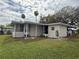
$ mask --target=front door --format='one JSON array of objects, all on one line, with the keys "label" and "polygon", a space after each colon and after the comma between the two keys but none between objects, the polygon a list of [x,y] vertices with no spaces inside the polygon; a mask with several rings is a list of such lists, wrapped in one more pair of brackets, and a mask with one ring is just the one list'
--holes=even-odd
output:
[{"label": "front door", "polygon": [[48,37],[48,26],[44,26],[43,34],[44,33],[43,35],[46,37]]},{"label": "front door", "polygon": [[44,33],[47,34],[48,34],[48,26],[45,26],[44,29]]}]

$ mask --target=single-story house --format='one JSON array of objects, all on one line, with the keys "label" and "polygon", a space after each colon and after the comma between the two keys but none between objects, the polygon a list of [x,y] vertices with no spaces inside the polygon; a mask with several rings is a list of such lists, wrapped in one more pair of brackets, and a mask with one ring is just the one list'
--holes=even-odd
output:
[{"label": "single-story house", "polygon": [[47,24],[41,23],[37,23],[26,21],[25,22],[19,21],[12,21],[13,27],[12,37],[28,37],[29,34],[31,37],[37,37],[38,35],[38,37],[42,35],[44,35],[50,38],[56,38],[60,37],[58,38],[62,37],[66,37],[67,35],[67,28],[69,25],[68,24],[60,23],[61,22],[57,23],[51,23]]}]

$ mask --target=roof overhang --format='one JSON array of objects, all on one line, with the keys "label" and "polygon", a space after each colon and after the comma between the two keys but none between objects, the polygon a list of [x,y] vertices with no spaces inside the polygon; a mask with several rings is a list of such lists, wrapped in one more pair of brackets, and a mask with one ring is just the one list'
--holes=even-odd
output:
[{"label": "roof overhang", "polygon": [[72,27],[69,25],[64,23],[58,22],[60,23],[52,23],[46,24],[42,23],[38,23],[27,21],[12,21],[12,24],[35,24],[45,26],[57,26],[55,25],[67,26]]},{"label": "roof overhang", "polygon": [[42,25],[54,26],[58,25],[57,26],[59,25],[64,26],[70,27],[70,25],[63,23],[62,23],[58,22],[60,23],[55,23],[43,24]]},{"label": "roof overhang", "polygon": [[27,21],[12,21],[12,24],[36,24],[41,25],[43,24],[33,22]]}]

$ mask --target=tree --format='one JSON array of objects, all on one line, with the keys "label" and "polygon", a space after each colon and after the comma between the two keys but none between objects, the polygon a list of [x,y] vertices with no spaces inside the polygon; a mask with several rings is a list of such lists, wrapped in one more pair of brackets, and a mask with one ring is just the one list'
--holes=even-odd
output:
[{"label": "tree", "polygon": [[63,8],[54,14],[55,15],[50,15],[49,17],[47,16],[48,17],[43,17],[43,19],[46,18],[48,18],[48,23],[52,23],[50,22],[54,23],[59,22],[65,23],[69,23],[69,21],[73,23],[73,22],[77,22],[79,17],[78,18],[79,8],[74,9],[76,8],[69,6],[67,6]]},{"label": "tree", "polygon": [[25,19],[25,14],[23,14],[22,13],[21,18]]},{"label": "tree", "polygon": [[34,15],[37,16],[38,16],[39,12],[38,14],[38,11],[34,11]]},{"label": "tree", "polygon": [[37,12],[39,11],[34,11],[34,15],[36,16],[36,31],[35,36],[37,36],[37,17],[39,13]]}]

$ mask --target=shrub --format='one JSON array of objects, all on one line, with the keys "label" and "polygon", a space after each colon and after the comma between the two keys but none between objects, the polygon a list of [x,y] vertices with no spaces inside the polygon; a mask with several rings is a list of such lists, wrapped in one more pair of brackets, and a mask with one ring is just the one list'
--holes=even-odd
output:
[{"label": "shrub", "polygon": [[9,31],[8,29],[7,34],[12,34],[10,30]]}]

